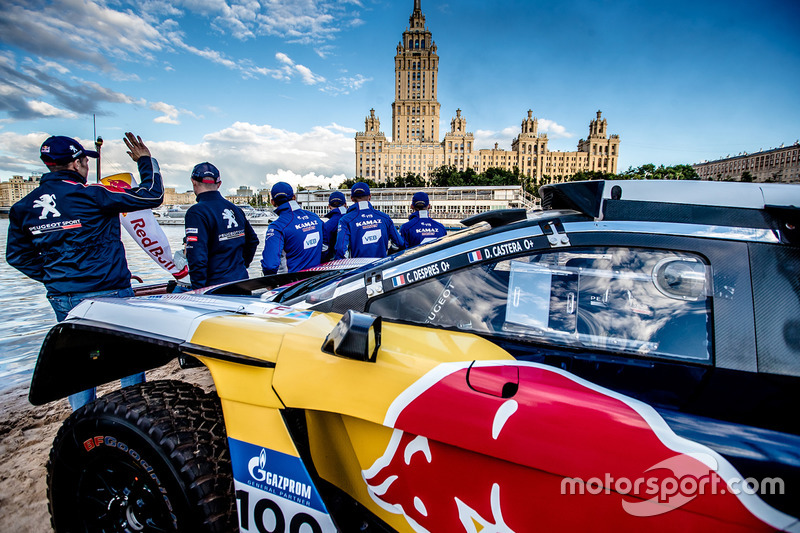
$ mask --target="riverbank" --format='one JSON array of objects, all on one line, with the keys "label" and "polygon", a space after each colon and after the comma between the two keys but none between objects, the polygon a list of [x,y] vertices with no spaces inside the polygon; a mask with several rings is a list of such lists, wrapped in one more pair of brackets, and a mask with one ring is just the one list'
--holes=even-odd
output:
[{"label": "riverbank", "polygon": [[[43,533],[52,532],[46,494],[46,465],[51,444],[60,426],[71,413],[66,399],[42,406],[33,406],[28,401],[28,384],[4,392],[0,409],[0,531],[20,533]],[[205,367],[182,370],[174,360],[166,366],[147,372],[147,380],[176,379],[193,383],[208,391],[213,389],[213,382],[208,371]],[[117,383],[99,387],[99,396],[118,387]]]}]

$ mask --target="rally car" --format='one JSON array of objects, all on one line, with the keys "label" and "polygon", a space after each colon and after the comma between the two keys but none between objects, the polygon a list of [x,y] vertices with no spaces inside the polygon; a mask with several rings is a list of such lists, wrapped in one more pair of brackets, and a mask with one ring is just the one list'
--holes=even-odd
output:
[{"label": "rally car", "polygon": [[214,380],[214,394],[178,381],[151,382],[110,393],[71,415],[56,437],[48,465],[48,494],[55,531],[438,532],[617,531],[800,531],[800,242],[800,185],[651,181],[589,181],[543,187],[543,211],[497,210],[465,220],[467,228],[425,245],[358,267],[264,277],[191,293],[86,301],[51,331],[42,347],[29,398],[36,405],[179,358],[185,364],[205,364]]}]

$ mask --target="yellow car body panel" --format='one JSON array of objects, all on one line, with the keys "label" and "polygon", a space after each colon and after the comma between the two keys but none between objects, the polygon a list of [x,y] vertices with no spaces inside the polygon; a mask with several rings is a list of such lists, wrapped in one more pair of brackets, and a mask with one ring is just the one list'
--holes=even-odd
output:
[{"label": "yellow car body panel", "polygon": [[234,401],[222,399],[222,404],[228,438],[233,438],[299,458],[299,454],[289,433],[279,410],[271,408],[252,405]]},{"label": "yellow car body panel", "polygon": [[358,361],[339,357],[322,351],[319,332],[307,329],[316,326],[309,320],[284,337],[272,386],[286,406],[290,407],[334,412],[382,424],[392,401],[422,376],[442,363],[476,360],[499,360],[512,359],[509,354],[497,346],[473,334],[441,330],[391,323],[383,323],[381,344],[375,362]]},{"label": "yellow car body panel", "polygon": [[402,515],[388,512],[376,504],[369,495],[362,473],[365,464],[369,465],[384,452],[393,432],[393,429],[356,418],[315,411],[306,411],[311,452],[318,475],[339,488],[363,505],[370,511],[399,532],[413,531]]},{"label": "yellow car body panel", "polygon": [[363,475],[385,451],[394,430],[384,425],[391,404],[424,375],[444,363],[455,363],[472,360],[511,360],[511,356],[500,348],[476,335],[393,323],[383,323],[380,347],[374,362],[344,358],[323,351],[322,341],[335,326],[342,315],[315,313],[305,319],[229,316],[206,319],[197,329],[191,340],[193,344],[276,364],[274,369],[200,356],[201,360],[210,370],[222,402],[229,437],[294,457],[300,456],[279,410],[286,407],[305,409],[311,457],[319,476],[342,490],[398,531],[412,531],[404,517],[380,507],[370,496]]}]

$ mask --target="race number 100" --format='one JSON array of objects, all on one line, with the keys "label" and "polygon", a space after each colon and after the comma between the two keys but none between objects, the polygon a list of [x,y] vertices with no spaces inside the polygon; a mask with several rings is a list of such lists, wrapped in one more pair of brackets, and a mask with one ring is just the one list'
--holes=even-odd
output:
[{"label": "race number 100", "polygon": [[[236,490],[236,497],[239,502],[239,518],[240,528],[245,531],[250,531],[251,523],[259,533],[300,533],[303,525],[309,526],[312,533],[322,533],[322,528],[314,517],[306,513],[299,512],[290,517],[285,516],[283,511],[277,503],[269,498],[263,497],[256,501],[251,515],[250,493],[244,490]],[[290,518],[288,525],[287,530],[287,518]],[[305,528],[304,533],[310,530]]]}]

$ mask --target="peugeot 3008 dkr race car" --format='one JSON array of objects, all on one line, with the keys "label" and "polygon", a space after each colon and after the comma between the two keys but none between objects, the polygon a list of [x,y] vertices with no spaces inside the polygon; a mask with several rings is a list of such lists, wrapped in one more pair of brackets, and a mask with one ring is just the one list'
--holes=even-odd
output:
[{"label": "peugeot 3008 dkr race car", "polygon": [[56,531],[413,532],[646,531],[800,531],[800,200],[800,185],[651,181],[590,181],[543,187],[543,211],[494,211],[466,220],[467,229],[350,271],[310,272],[248,280],[201,292],[85,301],[46,336],[31,385],[30,400],[36,405],[179,358],[207,366],[214,381],[215,394],[178,381],[151,382],[110,393],[71,415],[58,433],[48,463],[48,495]]}]

